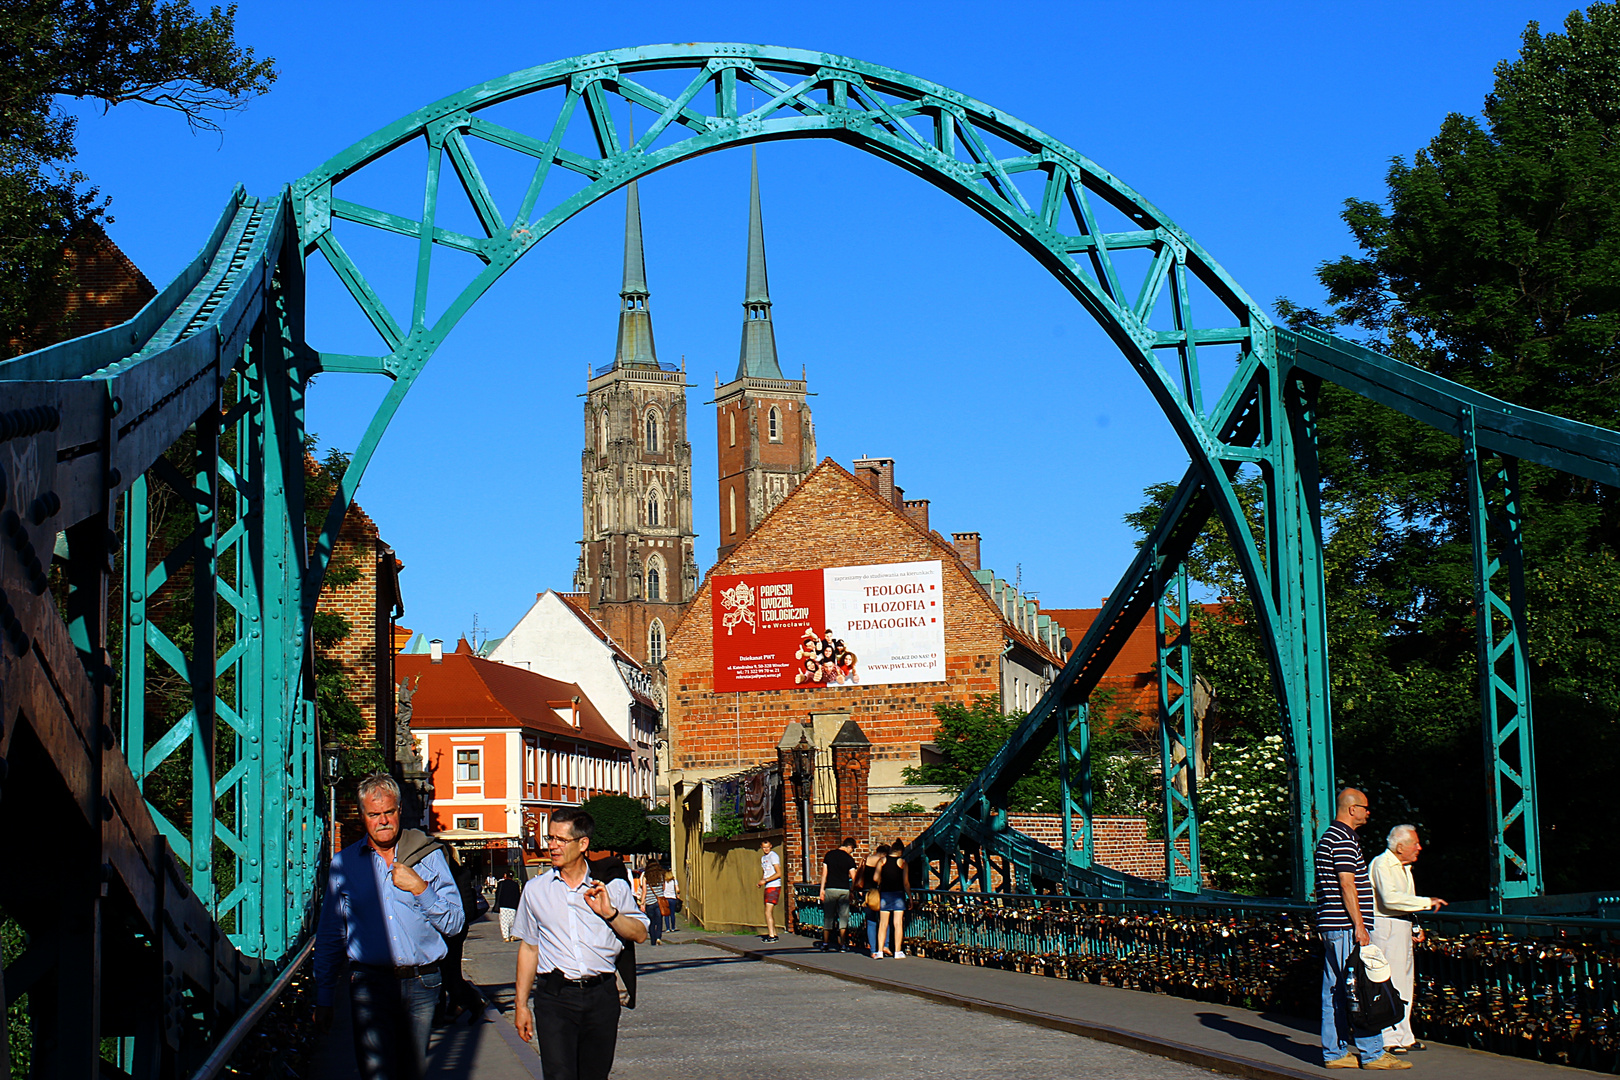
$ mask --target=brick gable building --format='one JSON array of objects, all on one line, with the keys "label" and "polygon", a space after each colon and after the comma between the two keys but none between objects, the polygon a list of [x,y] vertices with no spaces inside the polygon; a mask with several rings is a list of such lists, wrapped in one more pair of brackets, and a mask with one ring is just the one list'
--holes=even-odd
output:
[{"label": "brick gable building", "polygon": [[14,355],[113,327],[134,317],[157,293],[155,287],[114,242],[98,227],[68,245],[64,252],[66,264],[74,279],[73,287],[63,292],[54,305],[46,324],[34,339],[6,341],[6,355]]},{"label": "brick gable building", "polygon": [[[881,489],[825,459],[710,574],[672,636],[668,660],[668,715],[672,784],[687,783],[777,759],[777,745],[788,722],[803,723],[818,746],[825,746],[847,720],[855,720],[871,743],[871,784],[874,788],[900,785],[902,768],[920,763],[922,747],[934,737],[936,705],[1000,692],[1009,667],[1048,684],[1063,662],[1054,650],[1010,622],[952,545],[917,521],[917,511]],[[943,564],[945,681],[737,692],[715,691],[711,593],[715,576],[936,560]]]},{"label": "brick gable building", "polygon": [[[322,652],[351,680],[351,699],[362,715],[361,737],[375,742],[389,761],[393,760],[396,689],[394,658],[401,645],[395,620],[404,614],[398,574],[404,566],[390,546],[381,539],[378,527],[358,503],[351,504],[335,544],[330,572],[317,601],[317,613],[340,615],[351,627],[348,636]],[[355,571],[352,580],[339,583],[347,567]]]}]

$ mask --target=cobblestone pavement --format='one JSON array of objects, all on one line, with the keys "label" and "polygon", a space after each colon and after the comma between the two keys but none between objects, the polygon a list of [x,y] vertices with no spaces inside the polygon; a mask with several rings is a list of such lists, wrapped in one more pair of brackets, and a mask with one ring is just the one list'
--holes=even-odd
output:
[{"label": "cobblestone pavement", "polygon": [[[802,1080],[822,1074],[855,1080],[914,1080],[937,1077],[959,1080],[1037,1080],[1048,1077],[1103,1077],[1130,1080],[1208,1078],[1217,1074],[1128,1049],[1032,1025],[740,957],[706,945],[640,946],[639,1007],[623,1014],[614,1080]],[[504,943],[487,919],[476,926],[467,944],[465,971],[502,1014],[496,1024],[510,1025],[515,945]],[[471,1077],[506,1077],[515,1063],[539,1080],[539,1063],[532,1050],[501,1031],[492,1039],[485,1024]]]}]

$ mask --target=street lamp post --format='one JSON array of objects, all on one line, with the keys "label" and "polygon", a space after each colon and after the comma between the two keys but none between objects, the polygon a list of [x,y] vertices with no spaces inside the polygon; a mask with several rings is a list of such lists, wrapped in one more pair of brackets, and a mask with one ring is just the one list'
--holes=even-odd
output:
[{"label": "street lamp post", "polygon": [[324,752],[324,771],[329,793],[329,826],[331,830],[330,855],[335,856],[340,849],[340,834],[335,812],[335,795],[336,785],[341,776],[341,769],[339,755],[337,749],[329,749]]},{"label": "street lamp post", "polygon": [[792,771],[791,778],[794,785],[798,802],[801,831],[801,872],[803,881],[808,882],[810,874],[810,814],[812,798],[813,762],[815,750],[802,733],[801,739],[791,752],[792,760]]}]

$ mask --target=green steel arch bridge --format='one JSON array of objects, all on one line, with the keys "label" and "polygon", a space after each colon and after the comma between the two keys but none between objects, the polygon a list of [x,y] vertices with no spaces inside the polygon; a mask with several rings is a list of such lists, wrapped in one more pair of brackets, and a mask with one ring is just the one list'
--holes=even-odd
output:
[{"label": "green steel arch bridge", "polygon": [[[1184,556],[1212,514],[1232,537],[1269,655],[1291,769],[1295,895],[1311,892],[1311,844],[1334,814],[1334,774],[1315,446],[1316,390],[1327,379],[1458,437],[1472,490],[1481,723],[1489,786],[1478,794],[1496,826],[1491,872],[1496,901],[1541,892],[1516,462],[1531,461],[1604,484],[1620,483],[1620,435],[1501,402],[1326,333],[1281,330],[1193,238],[1126,184],[1079,152],[994,107],[923,79],[846,57],[748,44],[679,44],[602,52],[519,71],[438,101],[372,134],[278,192],[253,197],[238,187],[196,259],[130,322],[0,363],[0,884],[0,904],[28,930],[30,949],[4,970],[6,1000],[29,993],[36,1076],[95,1076],[101,1038],[117,1039],[119,1068],[136,1077],[211,1074],[308,951],[325,849],[315,773],[318,736],[311,663],[311,620],[341,521],[395,411],[441,343],[497,278],[574,214],[640,176],[714,150],[777,139],[830,138],[872,153],[943,189],[991,221],[1057,277],[1144,380],[1191,459],[1174,497],[1050,690],[991,764],[908,852],[939,887],[1045,887],[1081,896],[1159,896],[1199,891],[1195,778],[1186,774],[1193,722]],[[1152,883],[1092,864],[1086,698],[1147,609],[1158,618],[1168,880]],[[304,395],[312,375],[333,371],[370,374],[388,387],[321,522],[304,520]],[[1054,738],[1059,740],[1066,835],[1057,851],[1007,827],[1007,790]],[[305,338],[306,269],[324,260],[380,342],[371,355],[325,353]],[[388,306],[339,241],[337,224],[414,240],[417,258],[409,308]],[[390,152],[412,142],[425,149],[421,215],[400,216],[348,196],[350,182]],[[523,191],[495,191],[478,164],[491,145],[521,155],[533,169]],[[549,110],[540,126],[520,130],[491,118],[490,107],[528,95]],[[1233,489],[1245,467],[1264,481],[1262,525],[1252,529]],[[159,549],[151,541],[156,497],[184,515],[185,537]],[[166,633],[150,616],[169,594],[190,605],[184,633]],[[184,710],[149,708],[157,681],[183,688]],[[446,227],[450,199],[470,205],[476,230]],[[657,118],[635,135],[618,121],[629,102]],[[471,280],[448,277],[449,254],[478,261]],[[171,782],[161,805],[149,787],[160,767]]]}]

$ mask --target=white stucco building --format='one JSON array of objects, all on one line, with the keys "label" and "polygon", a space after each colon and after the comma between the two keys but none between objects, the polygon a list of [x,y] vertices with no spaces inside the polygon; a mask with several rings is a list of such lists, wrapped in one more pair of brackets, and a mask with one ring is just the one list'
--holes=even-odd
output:
[{"label": "white stucco building", "polygon": [[630,745],[632,752],[630,794],[654,806],[660,785],[656,744],[662,719],[652,680],[644,668],[628,653],[617,645],[585,609],[584,600],[550,590],[539,594],[534,605],[505,637],[488,642],[482,652],[488,659],[532,671],[552,679],[578,684],[616,733]]}]

